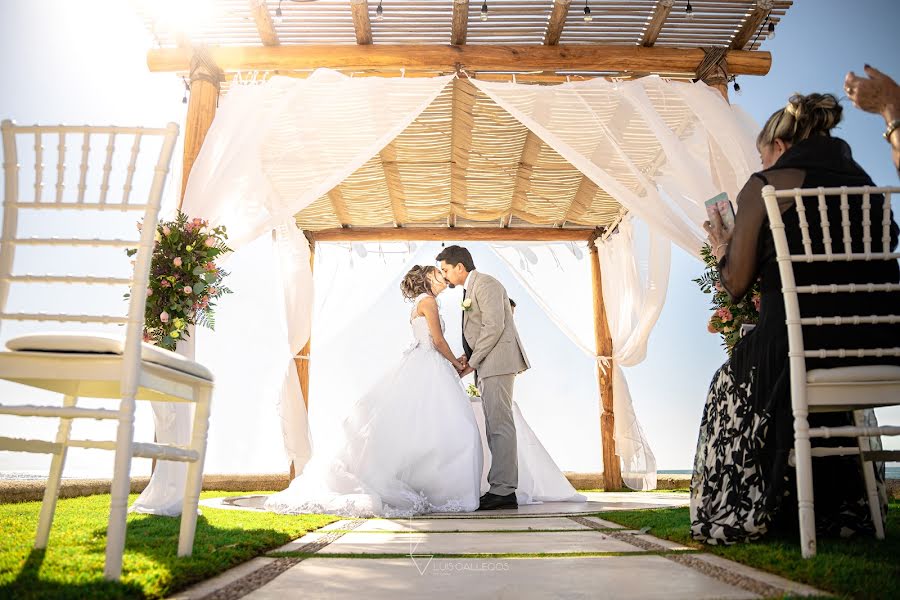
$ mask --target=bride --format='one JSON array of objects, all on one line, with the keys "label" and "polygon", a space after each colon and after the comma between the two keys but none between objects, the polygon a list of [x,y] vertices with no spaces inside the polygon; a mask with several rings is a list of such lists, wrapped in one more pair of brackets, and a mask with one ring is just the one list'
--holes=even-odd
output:
[{"label": "bride", "polygon": [[[317,451],[288,488],[267,498],[265,509],[286,514],[325,513],[356,517],[402,517],[433,512],[469,512],[478,509],[481,491],[486,482],[484,464],[490,456],[483,444],[483,418],[478,419],[457,373],[463,369],[446,341],[436,299],[449,285],[436,267],[416,265],[406,275],[399,286],[405,298],[413,302],[410,320],[414,341],[397,364],[354,404],[328,451]],[[585,501],[572,488],[517,410],[515,412],[519,452],[519,504],[551,500]]]}]

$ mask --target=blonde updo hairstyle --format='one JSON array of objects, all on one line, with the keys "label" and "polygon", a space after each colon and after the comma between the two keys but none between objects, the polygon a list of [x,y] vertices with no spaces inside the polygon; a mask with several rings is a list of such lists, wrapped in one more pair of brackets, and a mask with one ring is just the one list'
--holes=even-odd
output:
[{"label": "blonde updo hairstyle", "polygon": [[405,299],[409,300],[413,300],[423,293],[433,294],[431,283],[429,275],[437,269],[433,266],[414,265],[400,282],[400,289]]},{"label": "blonde updo hairstyle", "polygon": [[790,97],[786,106],[771,115],[757,138],[757,147],[773,145],[776,139],[780,139],[786,143],[793,145],[814,136],[830,136],[830,131],[840,122],[842,115],[842,108],[837,98],[831,94],[812,93],[808,95],[795,94]]}]

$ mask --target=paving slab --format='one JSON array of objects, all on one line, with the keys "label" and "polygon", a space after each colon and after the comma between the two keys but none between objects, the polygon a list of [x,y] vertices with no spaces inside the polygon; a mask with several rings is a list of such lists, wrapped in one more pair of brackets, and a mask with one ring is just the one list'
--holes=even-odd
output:
[{"label": "paving slab", "polygon": [[[410,531],[429,532],[447,532],[451,531],[470,532],[489,531],[570,530],[590,530],[590,528],[563,517],[529,518],[434,519],[370,519],[354,530],[358,532]],[[331,529],[340,529],[338,526]]]},{"label": "paving slab", "polygon": [[274,562],[277,559],[265,557],[257,557],[239,565],[220,574],[183,590],[168,598],[167,600],[199,600],[218,590],[233,584],[240,579]]},{"label": "paving slab", "polygon": [[272,581],[246,596],[250,600],[280,600],[287,598],[357,600],[364,595],[367,600],[395,600],[403,598],[453,599],[507,599],[555,598],[600,600],[626,598],[679,600],[712,599],[747,599],[759,596],[658,556],[622,556],[616,557],[509,559],[431,559],[427,557],[388,559],[311,558],[301,562]]},{"label": "paving slab", "polygon": [[546,532],[527,534],[516,532],[488,533],[410,533],[406,534],[388,533],[347,533],[320,550],[318,554],[348,553],[371,554],[402,554],[415,553],[419,554],[530,553],[605,552],[641,552],[643,549],[593,530],[580,531]]}]

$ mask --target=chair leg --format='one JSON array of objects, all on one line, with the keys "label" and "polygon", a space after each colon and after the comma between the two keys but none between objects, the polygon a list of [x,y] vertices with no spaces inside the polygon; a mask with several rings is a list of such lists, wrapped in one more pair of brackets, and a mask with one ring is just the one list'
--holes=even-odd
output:
[{"label": "chair leg", "polygon": [[[66,458],[71,429],[72,419],[60,418],[56,439],[56,443],[61,444],[60,453],[53,455],[43,498],[34,548],[39,549],[46,548],[57,502],[61,478]],[[63,402],[63,407],[71,407],[76,405],[77,397],[66,395]]]},{"label": "chair leg", "polygon": [[[876,539],[882,540],[885,539],[885,535],[880,502],[877,491],[874,465],[872,461],[865,460],[861,454],[871,449],[870,442],[868,437],[858,437],[858,443],[860,451],[861,468],[862,466],[868,504],[875,531]],[[854,411],[854,422],[857,427],[861,427],[865,425],[861,411]]]},{"label": "chair leg", "polygon": [[115,463],[111,491],[110,515],[108,524],[104,576],[108,580],[118,580],[121,574],[126,532],[127,505],[130,488],[130,472],[134,426],[134,397],[123,399],[116,440]]},{"label": "chair leg", "polygon": [[178,556],[191,556],[196,528],[198,503],[202,484],[202,477],[206,450],[212,388],[204,387],[196,391],[196,403],[192,429],[191,449],[197,451],[199,455],[198,460],[189,464],[181,517],[178,550]]},{"label": "chair leg", "polygon": [[813,490],[811,447],[807,414],[795,414],[794,421],[797,488],[801,550],[803,558],[810,558],[816,555],[816,537]]}]

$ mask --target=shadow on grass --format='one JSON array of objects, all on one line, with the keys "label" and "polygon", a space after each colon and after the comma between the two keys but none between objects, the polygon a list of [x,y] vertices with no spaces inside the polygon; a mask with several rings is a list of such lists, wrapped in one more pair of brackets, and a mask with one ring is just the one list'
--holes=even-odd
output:
[{"label": "shadow on grass", "polygon": [[191,557],[177,557],[177,546],[180,518],[145,515],[130,515],[128,523],[122,577],[118,582],[105,581],[102,576],[105,557],[106,527],[86,531],[92,543],[86,545],[69,543],[69,539],[52,539],[48,550],[31,550],[14,580],[0,587],[0,598],[32,599],[137,598],[163,598],[194,583],[204,580],[290,541],[297,534],[273,529],[245,527],[239,517],[234,527],[215,526],[204,516],[198,517],[193,553]]}]

